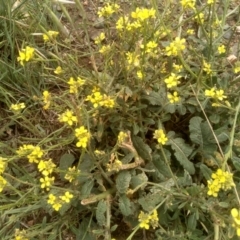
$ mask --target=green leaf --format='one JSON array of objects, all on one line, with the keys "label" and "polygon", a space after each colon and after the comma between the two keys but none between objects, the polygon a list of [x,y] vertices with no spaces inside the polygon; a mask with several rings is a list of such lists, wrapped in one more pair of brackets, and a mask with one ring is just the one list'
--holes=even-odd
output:
[{"label": "green leaf", "polygon": [[240,171],[240,158],[234,156],[233,158],[232,156],[232,162],[234,166],[236,169],[236,170]]},{"label": "green leaf", "polygon": [[82,199],[87,198],[89,196],[94,185],[94,180],[91,179],[89,180],[83,184],[82,189],[81,187],[80,198]]},{"label": "green leaf", "polygon": [[163,91],[155,92],[154,91],[150,92],[148,95],[144,94],[146,95],[142,95],[142,99],[146,99],[151,105],[156,105],[160,106],[164,105],[165,100],[164,93]]},{"label": "green leaf", "polygon": [[142,185],[142,187],[143,187],[146,185],[142,183],[146,183],[148,180],[148,179],[147,175],[143,172],[137,175],[132,177],[131,180],[131,188],[134,189],[140,185]]},{"label": "green leaf", "polygon": [[196,215],[197,214],[193,213],[188,217],[187,226],[189,230],[195,230],[196,228],[197,222]]},{"label": "green leaf", "polygon": [[[89,226],[91,226],[91,222],[92,222],[91,218],[83,218],[83,219],[78,229],[75,230],[76,234],[76,239],[86,240],[90,240],[95,239],[94,234],[93,236],[92,231],[89,231]],[[69,226],[73,226],[72,224]]]},{"label": "green leaf", "polygon": [[[162,154],[162,152],[156,152],[158,153],[154,153],[153,158],[153,163],[160,175],[159,177],[161,177],[161,175],[163,175],[167,178],[171,178],[171,173],[165,162],[164,157]],[[168,160],[169,158],[170,160],[171,154],[168,150],[164,149],[164,152]]]},{"label": "green leaf", "polygon": [[124,171],[120,172],[117,176],[116,181],[116,187],[119,193],[125,193],[129,187],[129,186],[131,179],[131,175],[129,171]]},{"label": "green leaf", "polygon": [[207,178],[207,180],[211,179],[212,171],[211,169],[206,166],[206,165],[202,163],[200,166],[201,173],[202,173],[206,180]]},{"label": "green leaf", "polygon": [[163,197],[162,197],[160,192],[155,192],[157,193],[150,193],[143,197],[140,197],[138,201],[141,206],[142,206],[143,210],[147,211],[148,212],[153,210],[163,199]]},{"label": "green leaf", "polygon": [[107,204],[105,200],[100,200],[98,203],[96,211],[96,217],[97,221],[100,226],[104,226],[106,223],[106,218],[105,214],[107,209]]},{"label": "green leaf", "polygon": [[60,161],[59,167],[60,171],[60,177],[62,181],[66,179],[64,179],[67,169],[68,171],[68,168],[72,166],[72,162],[73,163],[75,159],[74,155],[70,154],[65,154],[61,156]]},{"label": "green leaf", "polygon": [[132,139],[133,144],[139,155],[139,156],[145,160],[151,161],[152,160],[151,153],[152,151],[150,147],[146,144],[144,142],[141,138],[137,136],[133,136]]},{"label": "green leaf", "polygon": [[212,153],[216,151],[217,147],[215,140],[213,142],[213,134],[211,129],[206,121],[202,123],[203,119],[199,117],[193,117],[190,121],[189,127],[190,135],[190,139],[195,143],[199,145],[202,152],[211,154]]},{"label": "green leaf", "polygon": [[182,138],[174,138],[176,139],[171,139],[170,143],[172,148],[175,152],[174,154],[176,158],[179,162],[184,168],[185,170],[189,172],[189,174],[194,174],[195,172],[194,164],[190,161],[188,160],[188,156],[192,153],[193,149],[189,146],[191,145],[186,144]]},{"label": "green leaf", "polygon": [[120,196],[119,201],[119,208],[121,212],[124,216],[128,216],[132,214],[133,214],[131,207],[131,203],[129,199],[126,195],[127,194],[124,194]]}]

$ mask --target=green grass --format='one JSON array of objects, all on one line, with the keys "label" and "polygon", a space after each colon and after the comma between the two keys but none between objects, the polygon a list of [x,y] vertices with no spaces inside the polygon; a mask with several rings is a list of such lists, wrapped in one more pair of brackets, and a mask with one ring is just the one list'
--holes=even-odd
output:
[{"label": "green grass", "polygon": [[[14,1],[0,1],[0,72],[0,123],[0,231],[1,239],[30,240],[71,239],[91,240],[96,239],[115,240],[145,239],[218,240],[237,239],[240,214],[239,185],[240,181],[239,148],[239,83],[240,63],[238,54],[239,42],[236,28],[239,24],[239,4],[235,1],[213,1],[213,3],[188,1],[189,5],[184,5],[185,1],[158,1],[122,3],[114,0],[110,4],[76,0],[74,4],[65,2],[23,0],[13,9]],[[61,67],[61,72],[56,72],[57,67]]]}]

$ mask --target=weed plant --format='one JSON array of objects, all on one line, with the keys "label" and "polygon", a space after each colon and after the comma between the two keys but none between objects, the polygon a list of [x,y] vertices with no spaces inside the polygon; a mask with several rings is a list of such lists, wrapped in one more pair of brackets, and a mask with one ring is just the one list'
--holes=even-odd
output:
[{"label": "weed plant", "polygon": [[[240,187],[240,144],[239,111],[240,107],[239,88],[240,61],[238,56],[240,27],[239,22],[240,10],[237,1],[223,0],[197,1],[193,0],[133,1],[106,1],[102,3],[76,0],[40,1],[24,0],[15,2],[0,0],[0,7],[0,49],[0,97],[0,139],[0,238],[17,240],[68,239],[90,240],[95,239],[115,240],[146,239],[216,240],[237,239],[240,234],[240,201],[238,192]],[[90,4],[97,20],[93,23],[89,19]],[[93,30],[96,36],[90,35]]]}]

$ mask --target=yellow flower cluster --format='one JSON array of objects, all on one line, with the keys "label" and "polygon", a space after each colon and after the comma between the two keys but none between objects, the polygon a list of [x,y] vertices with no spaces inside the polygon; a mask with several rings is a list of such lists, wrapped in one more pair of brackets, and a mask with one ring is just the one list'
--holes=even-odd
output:
[{"label": "yellow flower cluster", "polygon": [[182,7],[186,9],[186,8],[190,8],[195,10],[195,6],[196,0],[181,0],[180,2],[182,6]]},{"label": "yellow flower cluster", "polygon": [[152,9],[142,8],[136,8],[136,11],[131,13],[131,17],[134,19],[136,19],[142,22],[150,18],[155,18],[155,13],[156,13],[155,9],[151,8]]},{"label": "yellow flower cluster", "polygon": [[27,62],[31,60],[34,56],[35,49],[31,47],[27,46],[26,48],[19,51],[19,57],[17,59],[20,63],[22,66]]},{"label": "yellow flower cluster", "polygon": [[152,138],[157,139],[158,143],[164,145],[165,145],[168,140],[167,136],[165,135],[162,129],[157,129],[159,130],[155,130],[154,135],[154,137]]},{"label": "yellow flower cluster", "polygon": [[101,32],[99,36],[95,38],[94,42],[96,43],[94,44],[99,44],[104,40],[106,36],[105,37],[105,33]]},{"label": "yellow flower cluster", "polygon": [[102,95],[99,89],[95,87],[92,91],[91,95],[89,95],[86,97],[86,101],[90,101],[93,105],[94,108],[101,106],[108,108],[113,108],[115,105],[115,101],[109,96],[108,96],[105,94]]},{"label": "yellow flower cluster", "polygon": [[64,178],[70,182],[71,182],[75,179],[80,175],[80,171],[78,168],[77,170],[75,166],[72,167],[70,167],[68,168],[68,172],[66,174]]},{"label": "yellow flower cluster", "polygon": [[54,40],[55,40],[55,39],[59,34],[59,32],[55,31],[50,31],[52,30],[49,31],[45,34],[43,34],[43,38],[44,42],[48,42]]},{"label": "yellow flower cluster", "polygon": [[107,3],[105,6],[98,11],[98,16],[101,17],[110,17],[113,13],[117,12],[117,10],[121,7],[117,4],[115,3],[109,4],[111,3]]},{"label": "yellow flower cluster", "polygon": [[80,127],[75,129],[75,136],[77,137],[78,141],[76,144],[77,147],[81,147],[86,148],[87,146],[87,144],[90,138],[90,134],[87,129],[86,130],[84,126],[82,126]]},{"label": "yellow flower cluster", "polygon": [[67,191],[64,195],[60,196],[58,196],[58,197],[53,194],[52,193],[48,195],[48,204],[50,204],[55,211],[59,211],[61,207],[62,207],[64,203],[69,203],[72,198],[73,198],[73,194],[72,194]]},{"label": "yellow flower cluster", "polygon": [[127,133],[126,133],[122,131],[120,131],[118,135],[118,143],[120,144],[124,142],[128,136]]},{"label": "yellow flower cluster", "polygon": [[84,85],[85,81],[86,80],[84,80],[79,77],[77,77],[77,80],[72,77],[71,77],[68,82],[70,88],[69,92],[72,93],[77,94],[78,92],[78,88]]},{"label": "yellow flower cluster", "polygon": [[219,47],[218,45],[218,53],[221,54],[225,53],[226,51],[226,47],[224,45],[220,45]]},{"label": "yellow flower cluster", "polygon": [[62,66],[58,66],[54,71],[54,73],[58,75],[62,73],[63,71],[61,67]]},{"label": "yellow flower cluster", "polygon": [[62,122],[66,123],[70,126],[74,125],[73,124],[77,122],[77,117],[75,116],[74,115],[73,111],[68,109],[66,111],[59,116],[59,121]]},{"label": "yellow flower cluster", "polygon": [[206,62],[207,61],[203,61],[203,71],[207,73],[209,75],[213,74],[212,73],[212,71],[211,64]]},{"label": "yellow flower cluster", "polygon": [[150,227],[151,226],[155,229],[158,225],[158,220],[159,222],[157,210],[155,209],[152,214],[148,214],[141,211],[138,217],[138,221],[139,219],[140,225],[139,223],[140,228],[144,228],[148,230]]},{"label": "yellow flower cluster", "polygon": [[166,52],[167,56],[176,56],[182,52],[185,48],[185,44],[186,40],[185,39],[181,39],[178,37],[176,37],[175,40],[170,43],[170,45],[166,47]]},{"label": "yellow flower cluster", "polygon": [[19,156],[26,156],[28,159],[30,163],[36,162],[34,163],[39,163],[39,162],[42,157],[44,153],[39,146],[28,145],[24,145],[20,147],[16,152]]},{"label": "yellow flower cluster", "polygon": [[48,91],[44,91],[43,94],[42,98],[44,103],[43,109],[47,110],[50,106],[51,102],[51,95]]},{"label": "yellow flower cluster", "polygon": [[151,8],[152,9],[142,8],[136,8],[136,11],[131,13],[131,16],[133,20],[130,20],[129,16],[121,16],[116,23],[116,29],[120,31],[125,30],[125,29],[128,31],[139,29],[141,29],[144,24],[145,23],[149,20],[147,19],[151,19],[155,18],[155,13],[156,13],[155,9]]},{"label": "yellow flower cluster", "polygon": [[238,235],[240,238],[240,210],[238,210],[235,208],[234,207],[231,211],[231,214],[233,218],[233,222],[234,221],[232,225],[236,230],[237,237]]},{"label": "yellow flower cluster", "polygon": [[20,111],[21,110],[25,108],[25,106],[26,108],[25,103],[20,103],[16,104],[11,104],[10,109],[11,110],[16,113],[19,113]]},{"label": "yellow flower cluster", "polygon": [[163,81],[165,82],[168,89],[175,87],[181,82],[177,80],[180,78],[181,78],[181,76],[174,74],[176,73],[171,73],[171,75]]},{"label": "yellow flower cluster", "polygon": [[[7,160],[6,158],[0,157],[0,174],[1,174],[4,172],[7,166]],[[0,175],[0,192],[2,192],[4,188],[7,183],[7,181]]]},{"label": "yellow flower cluster", "polygon": [[208,190],[207,194],[210,196],[217,197],[218,195],[218,193],[221,189],[225,191],[230,189],[235,186],[232,176],[234,175],[228,172],[224,172],[223,170],[219,169],[214,173],[213,173],[211,177],[212,179],[207,181],[208,183]]},{"label": "yellow flower cluster", "polygon": [[118,159],[114,159],[114,160],[107,164],[106,165],[107,170],[108,172],[112,171],[116,171],[116,172],[120,171],[122,166],[122,162]]},{"label": "yellow flower cluster", "polygon": [[30,239],[26,237],[26,231],[24,230],[15,229],[15,240],[27,240]]},{"label": "yellow flower cluster", "polygon": [[52,161],[51,159],[47,160],[43,160],[42,158],[44,154],[44,152],[39,146],[27,145],[23,145],[16,151],[19,156],[26,156],[28,159],[30,163],[34,163],[38,164],[38,170],[44,175],[42,176],[44,177],[40,178],[41,188],[45,188],[48,192],[49,191],[55,179],[56,178],[48,176],[53,172],[53,171],[56,166]]},{"label": "yellow flower cluster", "polygon": [[170,103],[173,103],[171,104],[176,103],[180,101],[180,96],[179,98],[178,92],[174,91],[173,94],[169,93],[167,95],[168,100],[169,98]]},{"label": "yellow flower cluster", "polygon": [[[212,98],[215,101],[217,101],[211,105],[213,106],[219,106],[219,103],[216,102],[221,101],[222,101],[228,97],[224,95],[224,90],[220,89],[218,90],[214,87],[209,90],[205,90],[205,96],[208,97]],[[227,103],[227,101],[224,102]]]},{"label": "yellow flower cluster", "polygon": [[111,49],[111,45],[105,45],[101,46],[101,48],[99,50],[100,53],[104,55],[104,54],[108,53]]}]

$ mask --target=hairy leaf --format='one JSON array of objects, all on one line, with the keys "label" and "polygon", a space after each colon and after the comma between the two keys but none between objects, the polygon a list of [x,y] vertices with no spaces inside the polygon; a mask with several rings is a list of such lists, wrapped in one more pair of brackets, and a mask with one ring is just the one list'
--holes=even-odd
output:
[{"label": "hairy leaf", "polygon": [[206,179],[208,180],[211,179],[212,170],[205,165],[206,164],[201,164],[200,167],[201,172],[205,178]]},{"label": "hairy leaf", "polygon": [[211,154],[212,152],[216,151],[217,147],[215,140],[214,139],[214,143],[212,139],[213,138],[213,134],[207,122],[203,122],[202,123],[203,119],[199,117],[193,117],[190,121],[189,127],[190,135],[190,139],[195,143],[199,145],[202,152]]},{"label": "hairy leaf", "polygon": [[126,195],[127,194],[124,194],[120,196],[119,201],[119,208],[121,212],[124,216],[128,216],[132,214],[133,214],[131,207],[131,203],[129,199]]},{"label": "hairy leaf", "polygon": [[148,179],[147,175],[143,172],[137,175],[132,177],[131,180],[131,188],[133,188],[133,189],[139,186],[139,185],[143,185],[142,184],[147,182],[148,180]]},{"label": "hairy leaf", "polygon": [[[171,173],[168,168],[165,162],[164,158],[162,154],[162,152],[157,152],[157,154],[154,154],[153,159],[153,163],[157,170],[158,170],[159,174],[163,175],[167,178],[170,178],[171,177]],[[168,160],[169,159],[170,159],[171,154],[170,153],[168,150],[164,150],[165,154]]]},{"label": "hairy leaf", "polygon": [[150,147],[145,143],[144,142],[141,138],[137,136],[133,136],[132,138],[133,144],[139,155],[145,160],[151,161],[152,160],[151,153],[152,151]]},{"label": "hairy leaf", "polygon": [[106,223],[106,218],[105,214],[107,209],[107,204],[105,200],[100,200],[98,203],[96,211],[96,217],[97,221],[100,226],[104,226]]},{"label": "hairy leaf", "polygon": [[172,139],[170,144],[171,144],[172,149],[176,152],[174,154],[176,158],[179,162],[184,168],[185,170],[189,172],[189,174],[194,174],[195,172],[194,164],[190,161],[188,160],[188,156],[191,154],[193,149],[187,144],[186,144],[182,138],[174,138],[176,139]]},{"label": "hairy leaf", "polygon": [[129,186],[131,179],[131,175],[129,171],[124,171],[120,172],[117,176],[116,181],[116,185],[117,189],[119,192],[120,193],[125,193],[129,187]]},{"label": "hairy leaf", "polygon": [[147,211],[148,212],[153,210],[163,199],[163,198],[160,194],[160,192],[155,192],[157,193],[150,193],[147,195],[143,197],[139,198],[138,203],[142,206],[143,210]]},{"label": "hairy leaf", "polygon": [[59,170],[60,168],[60,176],[61,180],[65,180],[64,178],[67,170],[68,170],[69,167],[71,167],[73,162],[74,162],[75,158],[72,154],[63,154],[60,159]]}]

